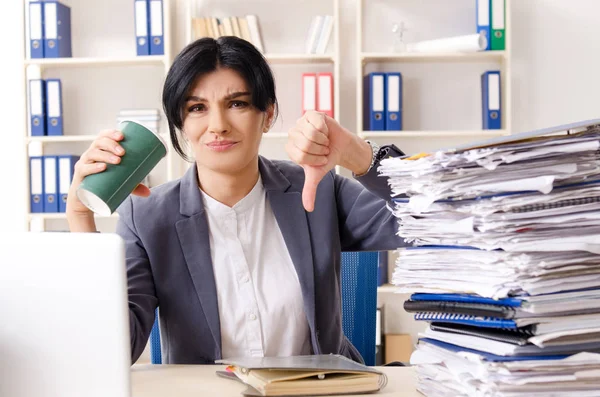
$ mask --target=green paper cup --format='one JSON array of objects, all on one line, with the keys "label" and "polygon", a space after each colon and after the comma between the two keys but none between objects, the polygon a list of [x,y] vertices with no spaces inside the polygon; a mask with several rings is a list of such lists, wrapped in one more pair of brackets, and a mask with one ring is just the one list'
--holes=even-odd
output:
[{"label": "green paper cup", "polygon": [[111,215],[152,170],[167,153],[167,145],[160,136],[144,126],[134,121],[127,120],[120,123],[118,129],[122,132],[124,139],[120,141],[120,145],[124,148],[125,152],[119,164],[108,164],[104,172],[89,175],[84,178],[77,191],[77,195],[80,201],[96,214],[103,216]]}]

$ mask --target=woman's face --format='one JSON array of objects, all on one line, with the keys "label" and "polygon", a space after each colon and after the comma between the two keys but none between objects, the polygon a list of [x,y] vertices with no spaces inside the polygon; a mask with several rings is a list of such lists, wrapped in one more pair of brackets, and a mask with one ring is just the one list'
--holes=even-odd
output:
[{"label": "woman's face", "polygon": [[236,72],[230,69],[220,68],[215,71],[204,75],[199,78],[190,92],[185,104],[183,130],[184,135],[191,145],[197,165],[220,173],[233,174],[238,173],[257,159],[262,134],[268,131],[273,115],[273,107],[269,108],[265,113],[251,105],[251,95],[243,78]]}]

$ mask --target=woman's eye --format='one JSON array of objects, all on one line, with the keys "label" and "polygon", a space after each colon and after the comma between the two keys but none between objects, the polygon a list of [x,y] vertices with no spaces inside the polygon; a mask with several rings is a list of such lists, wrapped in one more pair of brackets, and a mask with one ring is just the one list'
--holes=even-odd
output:
[{"label": "woman's eye", "polygon": [[205,108],[203,104],[197,104],[192,106],[187,110],[190,112],[194,112],[203,111]]},{"label": "woman's eye", "polygon": [[242,101],[234,101],[232,102],[231,103],[231,107],[236,108],[243,108],[249,105],[247,104],[249,103]]}]

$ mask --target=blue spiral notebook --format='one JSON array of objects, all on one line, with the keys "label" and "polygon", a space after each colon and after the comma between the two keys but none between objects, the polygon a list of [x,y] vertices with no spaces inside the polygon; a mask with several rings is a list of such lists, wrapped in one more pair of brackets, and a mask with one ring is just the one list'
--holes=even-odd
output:
[{"label": "blue spiral notebook", "polygon": [[426,321],[444,323],[460,324],[474,326],[503,329],[512,330],[519,328],[519,325],[514,320],[491,317],[482,317],[470,315],[451,313],[444,313],[422,312],[415,314],[414,319],[418,321]]},{"label": "blue spiral notebook", "polygon": [[415,293],[411,295],[410,299],[414,301],[439,301],[456,302],[471,303],[493,305],[501,306],[518,307],[522,306],[523,300],[518,298],[509,298],[497,299],[487,298],[475,295],[463,294],[448,294]]}]

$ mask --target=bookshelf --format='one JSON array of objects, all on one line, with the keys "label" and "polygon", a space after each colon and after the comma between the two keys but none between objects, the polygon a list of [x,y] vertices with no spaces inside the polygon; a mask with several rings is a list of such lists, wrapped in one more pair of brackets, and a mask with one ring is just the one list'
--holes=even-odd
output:
[{"label": "bookshelf", "polygon": [[34,65],[40,67],[40,69],[46,68],[65,67],[88,67],[111,66],[117,67],[122,66],[156,65],[167,67],[169,66],[168,58],[164,56],[133,56],[129,57],[94,57],[39,59],[28,59],[24,61],[25,66]]},{"label": "bookshelf", "polygon": [[[134,23],[134,4],[129,2],[125,8],[120,0],[106,0],[101,11],[96,9],[91,1],[60,0],[71,9],[72,44],[73,50],[72,57],[31,59],[29,48],[29,0],[22,1],[25,32],[23,36],[26,56],[22,63],[26,71],[23,85],[26,90],[26,119],[21,123],[24,136],[23,142],[26,147],[25,157],[26,203],[30,201],[29,164],[29,155],[57,155],[62,154],[79,155],[86,150],[101,130],[115,127],[118,110],[124,108],[152,108],[161,109],[159,89],[170,67],[172,56],[171,24],[172,18],[172,0],[163,0],[164,55],[136,56],[135,39],[132,27]],[[64,127],[62,136],[30,136],[30,120],[28,80],[60,77],[63,86],[62,101],[62,111]],[[27,231],[67,230],[66,213],[32,213],[28,211],[25,218]],[[168,154],[153,171],[156,176],[158,184],[173,179],[177,173],[175,154],[169,142]],[[116,214],[109,217],[96,216],[101,231],[114,231]],[[163,138],[168,137],[164,116],[161,116],[160,131]]]},{"label": "bookshelf", "polygon": [[[430,39],[475,33],[475,2],[459,0],[454,2],[446,2],[439,0],[429,0],[425,3],[406,0],[397,2],[385,1],[377,7],[368,7],[368,0],[356,0],[356,7],[356,71],[356,118],[358,135],[366,139],[372,139],[381,144],[394,143],[408,152],[420,152],[483,138],[509,135],[511,130],[511,53],[510,36],[512,32],[510,20],[511,0],[506,0],[505,13],[506,48],[501,51],[421,53],[393,52],[390,45],[393,39],[391,28],[392,23],[409,22],[404,42]],[[404,88],[403,131],[363,131],[363,105],[365,97],[363,90],[363,76],[372,71],[399,71],[403,74]],[[411,94],[422,95],[425,90],[436,91],[436,87],[418,88],[424,86],[427,72],[430,76],[436,73],[454,73],[469,81],[464,88],[477,98],[471,98],[469,109],[459,109],[469,120],[464,129],[458,122],[456,128],[450,125],[444,125],[439,128],[419,128],[425,116],[412,117],[410,112],[426,114],[438,113],[435,118],[439,118],[444,110],[439,108],[439,101],[431,106],[436,110],[428,110],[422,98],[411,98]],[[486,130],[475,128],[481,117],[479,82],[480,73],[491,68],[499,69],[501,73],[502,130]],[[428,37],[418,37],[419,26],[424,26],[423,31],[435,31],[435,35]],[[388,45],[390,51],[382,51],[382,41]],[[411,107],[411,99],[419,104]],[[374,41],[386,36],[388,40]],[[457,16],[458,21],[451,20],[453,16]],[[379,24],[372,24],[376,17]],[[440,78],[435,83],[444,83]],[[447,95],[448,89],[440,95]],[[452,22],[443,22],[444,18]],[[420,75],[419,69],[425,70]],[[441,25],[441,30],[435,28]]]},{"label": "bookshelf", "polygon": [[[118,110],[124,108],[156,108],[161,110],[160,134],[169,144],[169,153],[151,173],[153,186],[181,177],[189,166],[172,149],[160,98],[163,82],[175,56],[192,38],[192,18],[201,15],[222,16],[255,14],[258,18],[265,50],[264,56],[274,70],[280,103],[280,119],[264,137],[260,152],[267,157],[288,159],[284,149],[287,139],[287,131],[301,115],[301,73],[306,72],[332,72],[334,80],[334,117],[339,120],[340,111],[339,94],[340,65],[339,36],[339,20],[340,0],[302,4],[269,4],[256,0],[241,3],[233,0],[163,0],[165,54],[158,56],[136,56],[134,29],[134,4],[124,4],[119,0],[106,0],[101,10],[92,1],[60,0],[71,9],[73,57],[33,59],[29,58],[29,0],[22,0],[24,24],[23,40],[26,56],[22,63],[26,72],[23,86],[28,93],[28,79],[60,78],[63,85],[63,104],[64,136],[30,136],[29,94],[25,101],[26,117],[22,122],[26,187],[25,201],[29,204],[29,155],[82,154],[101,130],[115,127]],[[333,15],[333,28],[327,50],[324,54],[305,54],[305,42],[312,17],[321,14]],[[28,210],[23,219],[27,230],[47,231],[68,229],[64,213],[32,213]],[[97,217],[99,230],[113,232],[117,215],[109,217]],[[272,9],[279,7],[283,10],[293,7],[294,24],[287,20],[276,20]]]}]

